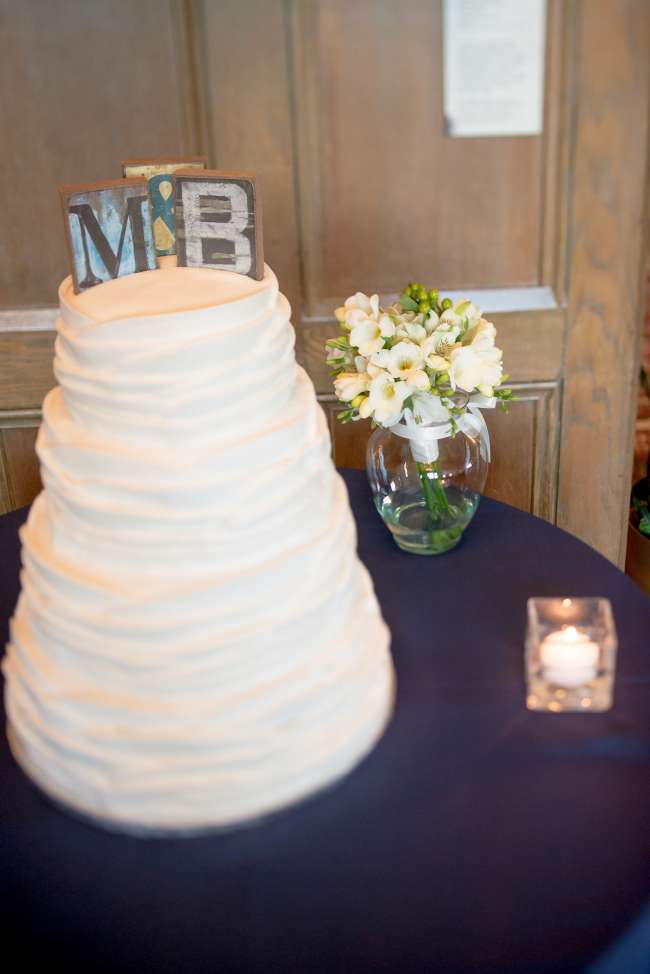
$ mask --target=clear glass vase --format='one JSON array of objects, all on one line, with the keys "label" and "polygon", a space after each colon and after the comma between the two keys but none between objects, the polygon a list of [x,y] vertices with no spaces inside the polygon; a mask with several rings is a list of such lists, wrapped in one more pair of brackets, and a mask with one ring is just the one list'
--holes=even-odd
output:
[{"label": "clear glass vase", "polygon": [[425,555],[439,554],[454,548],[477,510],[489,467],[489,442],[486,428],[476,432],[458,429],[455,435],[441,435],[444,424],[431,424],[428,428],[435,444],[427,460],[413,458],[422,455],[408,438],[397,435],[392,429],[379,427],[370,435],[366,457],[367,470],[376,508],[400,548],[408,552]]}]

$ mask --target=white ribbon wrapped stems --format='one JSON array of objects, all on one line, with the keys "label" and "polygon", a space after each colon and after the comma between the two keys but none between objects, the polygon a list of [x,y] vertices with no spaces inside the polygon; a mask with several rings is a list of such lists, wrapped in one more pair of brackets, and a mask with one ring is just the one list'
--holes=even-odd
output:
[{"label": "white ribbon wrapped stems", "polygon": [[[409,411],[403,420],[389,428],[396,435],[410,441],[411,454],[416,462],[423,463],[435,462],[439,456],[438,441],[452,436],[452,422],[447,422],[425,425],[416,423]],[[496,397],[486,397],[478,393],[471,396],[464,413],[456,419],[456,429],[473,437],[478,436],[480,452],[483,459],[489,462],[491,458],[489,434],[482,410],[496,407]]]}]

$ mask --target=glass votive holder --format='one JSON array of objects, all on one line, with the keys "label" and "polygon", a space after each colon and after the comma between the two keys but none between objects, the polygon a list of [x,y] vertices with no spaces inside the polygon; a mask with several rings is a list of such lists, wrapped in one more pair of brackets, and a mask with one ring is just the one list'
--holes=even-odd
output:
[{"label": "glass votive holder", "polygon": [[610,601],[602,598],[530,598],[527,603],[528,615],[526,648],[527,707],[532,710],[556,712],[600,712],[608,710],[612,705],[617,643],[617,637]]}]

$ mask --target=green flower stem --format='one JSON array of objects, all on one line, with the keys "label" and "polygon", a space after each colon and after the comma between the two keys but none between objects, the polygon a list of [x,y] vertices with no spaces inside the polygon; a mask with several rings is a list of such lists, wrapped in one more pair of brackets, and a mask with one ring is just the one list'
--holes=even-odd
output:
[{"label": "green flower stem", "polygon": [[433,490],[436,495],[438,503],[445,514],[452,515],[456,512],[453,507],[449,503],[446,491],[440,480],[436,478],[432,483]]},{"label": "green flower stem", "polygon": [[430,479],[429,473],[433,471],[439,475],[438,462],[424,463],[417,462],[416,464],[422,487],[426,506],[433,521],[453,512],[450,505],[444,488],[437,477]]}]

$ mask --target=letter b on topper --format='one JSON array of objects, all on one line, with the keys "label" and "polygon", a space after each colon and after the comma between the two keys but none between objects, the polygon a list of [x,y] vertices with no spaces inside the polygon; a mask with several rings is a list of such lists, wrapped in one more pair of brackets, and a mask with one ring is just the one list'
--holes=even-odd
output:
[{"label": "letter b on topper", "polygon": [[175,214],[177,241],[177,257],[179,266],[202,267],[232,271],[259,280],[264,277],[261,218],[261,205],[254,176],[249,173],[180,170],[175,173]]}]

